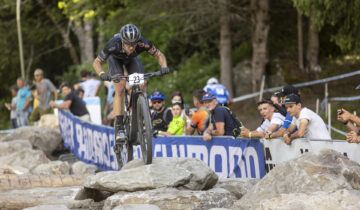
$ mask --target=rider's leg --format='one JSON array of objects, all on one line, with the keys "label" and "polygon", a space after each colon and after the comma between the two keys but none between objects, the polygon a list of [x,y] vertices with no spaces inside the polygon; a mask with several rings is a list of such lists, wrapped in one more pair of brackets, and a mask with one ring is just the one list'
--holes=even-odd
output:
[{"label": "rider's leg", "polygon": [[[124,127],[123,117],[124,113],[124,96],[123,98],[125,85],[126,84],[125,80],[122,80],[119,82],[114,81],[115,92],[113,104],[113,109],[115,117],[115,135],[117,140],[125,140]],[[110,55],[108,59],[109,69],[110,74],[113,75],[124,75],[123,64],[117,59],[114,56]]]}]

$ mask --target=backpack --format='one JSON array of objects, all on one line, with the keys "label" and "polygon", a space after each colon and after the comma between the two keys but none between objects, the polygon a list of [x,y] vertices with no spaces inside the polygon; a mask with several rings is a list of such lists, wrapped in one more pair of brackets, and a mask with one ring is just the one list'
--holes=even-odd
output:
[{"label": "backpack", "polygon": [[236,115],[231,111],[229,107],[225,106],[221,106],[223,107],[228,111],[233,121],[235,128],[233,130],[233,136],[236,137],[240,135],[241,131],[241,129],[243,126],[242,122],[238,119]]}]

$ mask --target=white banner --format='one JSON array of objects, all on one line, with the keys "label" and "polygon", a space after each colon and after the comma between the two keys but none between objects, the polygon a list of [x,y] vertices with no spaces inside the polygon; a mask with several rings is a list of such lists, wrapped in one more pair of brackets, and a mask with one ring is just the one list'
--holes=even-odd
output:
[{"label": "white banner", "polygon": [[293,140],[290,146],[284,143],[282,138],[274,139],[269,140],[261,139],[264,145],[264,149],[266,170],[268,172],[277,164],[299,157],[302,153],[307,152],[319,153],[322,149],[331,149],[339,152],[345,155],[350,159],[359,163],[360,165],[360,144],[350,143],[344,140],[319,140],[299,139]]}]

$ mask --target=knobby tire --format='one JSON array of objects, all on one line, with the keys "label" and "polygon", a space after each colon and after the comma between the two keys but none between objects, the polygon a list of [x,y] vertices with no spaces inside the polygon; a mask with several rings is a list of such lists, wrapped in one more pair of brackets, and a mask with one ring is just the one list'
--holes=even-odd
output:
[{"label": "knobby tire", "polygon": [[151,164],[152,162],[152,127],[150,115],[149,108],[147,105],[146,100],[144,96],[140,95],[137,101],[137,119],[138,137],[140,141],[141,150],[144,163],[147,164]]}]

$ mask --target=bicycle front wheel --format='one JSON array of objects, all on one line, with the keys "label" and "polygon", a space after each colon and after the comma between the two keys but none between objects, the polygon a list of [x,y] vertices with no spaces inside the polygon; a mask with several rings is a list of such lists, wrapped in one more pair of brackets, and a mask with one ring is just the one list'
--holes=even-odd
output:
[{"label": "bicycle front wheel", "polygon": [[145,164],[151,164],[152,162],[152,127],[149,109],[147,105],[146,100],[144,96],[140,95],[137,101],[137,118],[138,132],[138,136],[140,143],[143,160]]}]

